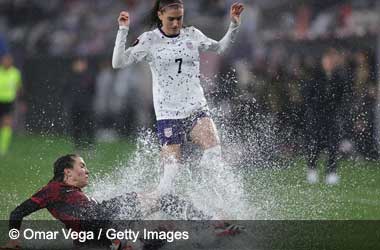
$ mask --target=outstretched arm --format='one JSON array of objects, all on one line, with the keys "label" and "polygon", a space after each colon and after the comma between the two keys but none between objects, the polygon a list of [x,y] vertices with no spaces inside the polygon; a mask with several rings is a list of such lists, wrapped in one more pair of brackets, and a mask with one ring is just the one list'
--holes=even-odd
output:
[{"label": "outstretched arm", "polygon": [[117,35],[113,52],[112,63],[113,68],[119,68],[127,66],[125,65],[127,64],[123,62],[123,55],[125,50],[125,46],[129,29],[129,13],[125,11],[122,11],[119,15],[118,19],[119,29]]},{"label": "outstretched arm", "polygon": [[147,60],[148,54],[146,47],[139,43],[139,38],[132,47],[125,49],[126,45],[127,38],[129,30],[129,13],[125,11],[122,11],[118,18],[119,29],[117,35],[113,52],[112,60],[112,64],[113,68],[123,68],[133,63],[142,61]]},{"label": "outstretched arm", "polygon": [[235,3],[231,6],[230,10],[230,14],[231,22],[236,24],[240,25],[241,21],[241,13],[242,13],[244,9],[244,5],[240,3]]},{"label": "outstretched arm", "polygon": [[11,212],[9,222],[9,229],[20,229],[23,218],[40,209],[40,205],[36,203],[30,199],[28,199],[18,206]]},{"label": "outstretched arm", "polygon": [[[9,230],[14,229],[20,230],[23,218],[40,209],[40,205],[34,202],[30,199],[28,199],[18,206],[11,212],[9,222]],[[19,249],[20,247],[20,241],[18,240],[10,240],[4,247],[4,248],[15,249]]]},{"label": "outstretched arm", "polygon": [[208,38],[202,34],[201,34],[203,37],[202,41],[200,45],[200,49],[204,51],[214,51],[220,54],[227,50],[231,43],[235,41],[241,21],[241,13],[242,13],[244,9],[244,5],[240,3],[235,3],[231,6],[230,11],[230,13],[231,23],[230,23],[228,31],[220,41],[216,41],[209,38]]}]

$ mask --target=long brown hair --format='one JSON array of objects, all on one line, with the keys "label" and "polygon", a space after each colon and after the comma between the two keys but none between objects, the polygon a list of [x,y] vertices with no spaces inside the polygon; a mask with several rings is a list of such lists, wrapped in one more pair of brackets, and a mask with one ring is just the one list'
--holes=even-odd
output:
[{"label": "long brown hair", "polygon": [[169,7],[167,6],[178,4],[178,5],[183,7],[183,3],[184,4],[182,0],[156,0],[156,1],[153,8],[152,9],[149,14],[148,23],[149,21],[148,25],[151,27],[161,27],[162,25],[162,23],[158,16],[158,11],[164,11],[165,7]]}]

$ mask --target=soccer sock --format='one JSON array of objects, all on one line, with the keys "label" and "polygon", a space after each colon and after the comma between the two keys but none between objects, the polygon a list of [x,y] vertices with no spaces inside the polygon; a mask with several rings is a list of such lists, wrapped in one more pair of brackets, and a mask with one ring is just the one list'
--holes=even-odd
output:
[{"label": "soccer sock", "polygon": [[12,134],[12,128],[9,126],[5,126],[1,128],[0,129],[0,154],[6,154],[8,151],[11,140]]},{"label": "soccer sock", "polygon": [[219,171],[221,169],[217,169],[220,167],[221,163],[221,147],[222,146],[218,145],[211,148],[205,150],[201,159],[201,161],[200,163],[202,167],[206,167],[207,169],[211,169],[215,171]]},{"label": "soccer sock", "polygon": [[308,152],[308,154],[307,165],[309,170],[316,170],[317,166],[316,165],[318,157],[319,151],[320,150],[310,150],[310,152]]},{"label": "soccer sock", "polygon": [[161,195],[169,193],[174,193],[175,191],[174,183],[175,181],[175,177],[177,174],[179,170],[179,164],[174,160],[170,163],[168,163],[164,165],[164,173],[162,178],[161,179],[159,184],[158,189],[161,194]]},{"label": "soccer sock", "polygon": [[336,173],[337,165],[337,149],[335,148],[331,148],[333,149],[329,149],[329,156],[327,166],[327,170],[326,168],[327,174],[332,173]]},{"label": "soccer sock", "polygon": [[226,178],[225,174],[223,170],[224,166],[222,162],[221,151],[221,147],[222,146],[218,145],[211,148],[205,150],[200,162],[201,170],[203,173],[202,180],[204,187],[207,191],[207,192],[211,191],[216,198],[216,200],[214,200],[212,205],[217,208],[219,214],[222,209],[220,208],[224,205],[224,201],[222,193],[225,187],[229,183],[225,182]]}]

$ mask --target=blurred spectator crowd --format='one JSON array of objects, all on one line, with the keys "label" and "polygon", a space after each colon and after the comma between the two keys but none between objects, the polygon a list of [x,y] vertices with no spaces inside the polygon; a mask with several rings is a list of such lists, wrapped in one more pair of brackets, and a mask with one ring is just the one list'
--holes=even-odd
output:
[{"label": "blurred spectator crowd", "polygon": [[[115,29],[117,29],[117,16],[121,10],[128,10],[131,14],[131,22],[132,32],[136,33],[135,36],[141,32],[144,27],[144,21],[153,5],[153,1],[145,0],[56,0],[49,1],[30,0],[0,0],[0,31],[7,34],[7,40],[16,50],[21,50],[29,56],[53,55],[62,56],[73,54],[90,55],[95,55],[109,53],[113,50]],[[188,1],[186,4],[186,18],[193,23],[193,19],[198,18],[214,20],[214,16],[221,17],[227,14],[228,8],[225,8],[230,1],[208,1],[204,3],[201,1]]]},{"label": "blurred spectator crowd", "polygon": [[[334,70],[338,71],[343,82],[341,92],[344,98],[338,103],[329,103],[339,108],[339,129],[340,151],[349,153],[354,151],[365,157],[377,160],[376,108],[378,95],[377,38],[379,34],[380,14],[378,1],[368,0],[334,1],[259,0],[255,1],[243,1],[246,5],[239,37],[229,52],[222,57],[207,53],[202,56],[202,72],[205,91],[213,106],[220,107],[230,123],[242,126],[247,120],[253,123],[257,113],[263,114],[271,119],[281,138],[283,150],[300,152],[307,143],[306,139],[308,119],[305,115],[310,99],[310,85],[323,70],[321,56],[326,49],[334,48],[337,52],[334,62]],[[142,0],[0,0],[0,32],[21,66],[28,59],[43,57],[64,58],[94,58],[88,62],[92,66],[92,90],[87,92],[95,114],[93,118],[99,139],[117,136],[112,131],[116,127],[129,134],[135,128],[152,124],[153,114],[149,68],[145,65],[136,65],[127,69],[115,71],[109,66],[117,27],[117,16],[121,10],[131,11],[131,29],[130,42],[148,27],[143,22],[154,1]],[[234,0],[185,1],[186,14],[185,23],[199,28],[210,37],[218,39],[225,33],[229,20],[229,7]],[[66,84],[62,84],[66,97],[64,102],[70,102],[69,93],[76,90]],[[67,67],[67,75],[74,74],[74,67]],[[242,112],[248,118],[242,119]]]}]

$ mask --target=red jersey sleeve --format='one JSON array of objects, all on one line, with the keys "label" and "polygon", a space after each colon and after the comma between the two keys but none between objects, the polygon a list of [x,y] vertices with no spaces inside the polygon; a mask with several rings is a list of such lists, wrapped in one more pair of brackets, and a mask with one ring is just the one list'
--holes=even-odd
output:
[{"label": "red jersey sleeve", "polygon": [[45,186],[37,192],[30,198],[34,203],[38,204],[40,208],[46,208],[49,202],[50,201],[54,201],[56,197],[58,192],[57,192],[59,188],[57,184],[53,182],[51,183],[50,183]]}]

